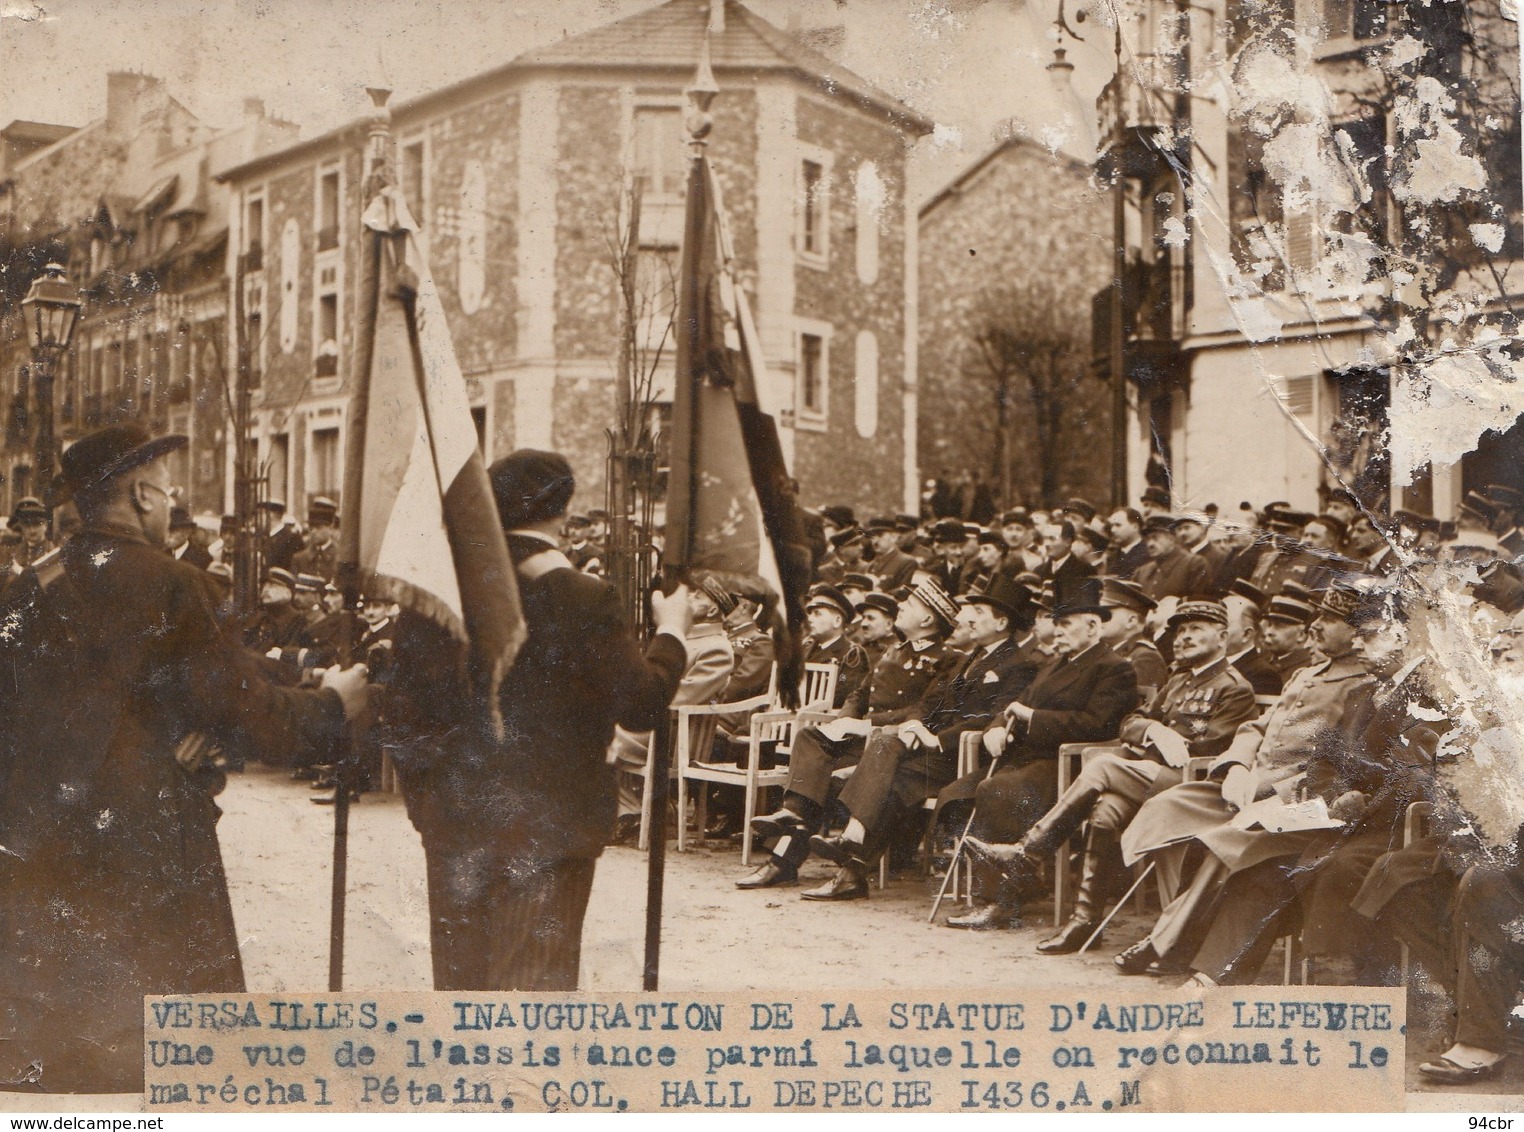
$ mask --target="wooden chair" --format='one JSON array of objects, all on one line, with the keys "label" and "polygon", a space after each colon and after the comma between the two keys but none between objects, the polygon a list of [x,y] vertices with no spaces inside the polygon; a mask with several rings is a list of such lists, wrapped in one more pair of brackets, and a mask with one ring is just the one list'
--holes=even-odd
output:
[{"label": "wooden chair", "polygon": [[[1084,764],[1106,753],[1116,753],[1124,750],[1122,743],[1090,743],[1066,743],[1059,747],[1057,759],[1057,797],[1061,797],[1078,775]],[[1066,920],[1069,903],[1072,899],[1070,862],[1073,852],[1073,840],[1072,835],[1054,849],[1054,924],[1061,927]]]},{"label": "wooden chair", "polygon": [[[750,865],[753,836],[750,823],[757,810],[757,798],[762,789],[786,784],[789,775],[787,764],[764,770],[760,767],[762,744],[772,742],[778,755],[785,756],[796,727],[830,719],[829,709],[834,699],[839,670],[835,661],[822,664],[807,664],[800,692],[800,712],[768,706],[776,697],[764,696],[738,704],[698,706],[678,709],[676,764],[679,814],[686,813],[687,784],[690,779],[706,784],[714,783],[744,787],[742,865]],[[714,716],[760,707],[750,716],[745,766],[710,761],[714,735]],[[699,743],[694,721],[708,718],[708,735],[705,743]],[[686,850],[685,824],[679,823],[678,851]],[[701,796],[700,817],[707,816],[707,794]]]},{"label": "wooden chair", "polygon": [[[1404,824],[1403,847],[1407,847],[1428,834],[1434,811],[1433,803],[1426,801],[1416,801],[1409,804],[1406,812]],[[1401,942],[1400,947],[1400,965],[1401,985],[1405,987],[1409,985],[1411,960],[1410,949],[1406,942]]]}]

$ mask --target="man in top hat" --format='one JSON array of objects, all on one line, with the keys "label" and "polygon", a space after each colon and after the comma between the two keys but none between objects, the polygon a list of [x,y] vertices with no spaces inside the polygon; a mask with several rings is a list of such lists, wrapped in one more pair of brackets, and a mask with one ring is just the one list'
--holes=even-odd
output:
[{"label": "man in top hat", "polygon": [[258,507],[268,514],[268,532],[265,537],[265,562],[267,566],[276,566],[289,571],[293,570],[295,556],[304,546],[305,540],[286,510],[283,500],[271,499],[259,502]]},{"label": "man in top hat", "polygon": [[1228,615],[1228,663],[1248,681],[1256,696],[1279,695],[1284,682],[1282,675],[1268,663],[1263,651],[1262,615],[1264,606],[1264,596],[1247,582],[1234,578],[1222,599]]},{"label": "man in top hat", "polygon": [[840,709],[868,676],[870,669],[865,652],[846,634],[855,616],[855,608],[836,587],[821,583],[812,587],[806,598],[805,609],[808,634],[803,650],[804,663],[834,663],[839,667],[831,709]]},{"label": "man in top hat", "polygon": [[573,991],[577,986],[582,927],[597,862],[616,820],[617,780],[605,757],[616,723],[632,730],[654,729],[665,714],[687,664],[686,638],[692,616],[686,585],[649,595],[654,634],[643,650],[634,638],[612,584],[574,569],[558,545],[560,532],[576,485],[569,463],[558,453],[522,448],[493,463],[488,475],[517,576],[528,635],[499,691],[500,731],[487,726],[486,712],[460,691],[449,662],[448,642],[422,635],[429,624],[405,615],[398,630],[396,675],[383,708],[397,706],[395,761],[411,819],[425,847],[435,989]]},{"label": "man in top hat", "polygon": [[127,1093],[143,1091],[143,995],[244,992],[239,946],[217,838],[215,797],[225,780],[204,752],[236,742],[275,762],[336,743],[344,721],[366,710],[365,670],[329,671],[318,690],[273,688],[252,656],[220,630],[208,601],[205,575],[163,553],[173,498],[167,456],[185,445],[185,436],[150,437],[138,424],[101,429],[75,442],[61,457],[62,477],[84,525],[49,565],[15,583],[6,612],[44,630],[33,618],[68,618],[68,633],[51,635],[56,648],[4,665],[0,814],[7,859],[26,867],[0,869],[0,905],[6,916],[5,962],[0,964],[0,1048],[6,1081],[34,1080],[47,1092]]},{"label": "man in top hat", "polygon": [[176,505],[172,510],[169,530],[166,542],[166,550],[175,558],[199,569],[205,569],[212,563],[212,557],[206,548],[196,543],[192,537],[197,527],[188,510]]},{"label": "man in top hat", "polygon": [[321,577],[325,581],[333,581],[336,575],[338,547],[337,538],[340,519],[336,502],[326,497],[320,496],[313,499],[308,511],[308,530],[305,547],[292,556],[293,571]]},{"label": "man in top hat", "polygon": [[956,595],[960,576],[966,561],[964,552],[967,539],[964,524],[954,519],[943,519],[933,525],[930,535],[933,554],[926,571],[947,594]]},{"label": "man in top hat", "polygon": [[865,529],[874,553],[872,561],[866,564],[866,572],[871,573],[878,581],[878,589],[884,592],[893,592],[909,585],[916,568],[916,560],[901,549],[902,533],[892,518],[880,517],[871,520]]},{"label": "man in top hat", "polygon": [[[1052,612],[1057,656],[1040,670],[1029,687],[1012,701],[984,733],[983,750],[998,760],[991,774],[981,769],[952,783],[939,793],[939,808],[958,801],[974,801],[972,834],[987,842],[1015,842],[1051,807],[1057,796],[1056,760],[1059,747],[1070,742],[1103,742],[1116,738],[1121,719],[1138,705],[1137,684],[1133,667],[1104,644],[1100,629],[1112,612],[1102,604],[1100,579],[1084,579],[1056,586]],[[998,928],[1012,924],[1019,904],[1015,892],[1006,890],[996,869],[976,869],[976,889],[984,904],[974,915],[954,918],[953,927]]]},{"label": "man in top hat", "polygon": [[1035,607],[1028,589],[999,575],[987,590],[963,597],[959,618],[966,627],[972,652],[950,667],[898,728],[886,728],[875,733],[840,797],[851,818],[840,837],[810,839],[814,852],[839,864],[839,873],[807,899],[846,899],[867,894],[866,872],[869,864],[881,854],[901,820],[956,777],[961,736],[968,731],[982,731],[1008,702],[1028,688],[1042,660],[1030,643]]},{"label": "man in top hat", "polygon": [[1142,537],[1144,520],[1141,514],[1134,508],[1124,506],[1113,511],[1107,519],[1106,526],[1112,544],[1107,560],[1105,573],[1128,581],[1135,578],[1137,572],[1149,559],[1148,548]]},{"label": "man in top hat", "polygon": [[[957,618],[957,605],[933,580],[920,583],[900,606],[898,627],[905,640],[890,648],[832,721],[803,729],[794,736],[790,756],[790,771],[782,804],[776,812],[752,819],[754,833],[772,844],[770,856],[759,871],[737,883],[743,890],[791,882],[810,851],[809,836],[824,818],[835,771],[858,762],[872,736],[881,728],[897,726],[909,718],[932,683],[962,658],[944,646]],[[847,896],[806,896],[811,899],[852,898]]]},{"label": "man in top hat", "polygon": [[1111,879],[1120,874],[1118,838],[1146,800],[1179,783],[1189,758],[1215,758],[1228,747],[1240,725],[1254,718],[1256,711],[1252,688],[1226,661],[1227,611],[1219,601],[1182,601],[1169,621],[1175,632],[1176,670],[1143,707],[1127,716],[1120,725],[1121,752],[1103,754],[1087,762],[1060,800],[1013,846],[993,846],[970,840],[975,851],[1000,862],[1004,869],[1033,871],[1088,820],[1089,828],[1075,905],[1069,920],[1056,934],[1036,946],[1040,954],[1069,954],[1085,944],[1105,916]]},{"label": "man in top hat", "polygon": [[[1232,874],[1277,854],[1276,836],[1234,828],[1232,818],[1252,803],[1278,795],[1277,788],[1300,773],[1308,755],[1336,729],[1351,699],[1371,684],[1367,669],[1353,651],[1356,631],[1351,619],[1360,606],[1360,593],[1338,584],[1325,593],[1316,626],[1327,661],[1295,672],[1275,706],[1262,716],[1241,726],[1227,750],[1212,763],[1208,780],[1177,785],[1146,802],[1122,837],[1123,860],[1130,865],[1148,854],[1157,866],[1162,897],[1170,901],[1147,936],[1115,958],[1123,974],[1182,973],[1210,924],[1210,911],[1223,883]],[[1195,840],[1208,851],[1186,888],[1180,887],[1187,848]]]},{"label": "man in top hat", "polygon": [[896,626],[899,612],[899,604],[896,598],[875,591],[863,594],[855,603],[857,618],[851,637],[864,651],[871,666],[875,666],[888,650],[900,640]]},{"label": "man in top hat", "polygon": [[1310,637],[1311,626],[1317,621],[1320,613],[1306,590],[1292,583],[1287,591],[1270,598],[1265,605],[1260,631],[1261,654],[1266,665],[1276,673],[1282,685],[1299,669],[1314,663],[1315,653]]},{"label": "man in top hat", "polygon": [[9,529],[19,535],[20,540],[14,551],[9,569],[12,576],[16,576],[55,549],[48,537],[49,511],[38,498],[26,497],[17,502],[7,525]]},{"label": "man in top hat", "polygon": [[1157,604],[1135,583],[1109,577],[1102,579],[1101,604],[1111,612],[1109,618],[1102,623],[1102,638],[1111,649],[1133,666],[1141,694],[1146,695],[1163,686],[1168,676],[1168,666],[1158,649],[1145,632],[1146,620]]},{"label": "man in top hat", "polygon": [[1149,560],[1137,573],[1135,581],[1156,604],[1169,597],[1180,598],[1203,595],[1211,589],[1211,571],[1206,561],[1180,547],[1176,528],[1179,521],[1174,515],[1157,514],[1146,520],[1143,537],[1149,553]]}]

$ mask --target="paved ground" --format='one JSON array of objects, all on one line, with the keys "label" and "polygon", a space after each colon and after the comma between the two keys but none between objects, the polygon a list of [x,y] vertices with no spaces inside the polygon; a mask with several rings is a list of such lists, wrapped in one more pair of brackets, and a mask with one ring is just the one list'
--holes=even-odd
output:
[{"label": "paved ground", "polygon": [[[1145,922],[1130,911],[1096,954],[1053,958],[1035,955],[1032,945],[1051,929],[1051,908],[1039,910],[1036,924],[1008,932],[966,933],[925,922],[935,884],[919,874],[901,876],[863,902],[823,905],[800,901],[797,888],[741,893],[732,882],[742,874],[738,848],[716,844],[679,854],[669,845],[662,983],[664,989],[744,990],[789,989],[1109,986],[1121,981],[1110,966],[1114,951],[1142,935]],[[311,992],[327,985],[329,896],[331,887],[332,810],[309,803],[309,788],[277,772],[255,766],[232,778],[220,801],[225,812],[219,828],[250,990]],[[367,794],[351,811],[345,986],[352,989],[430,989],[426,901],[422,849],[397,797]],[[615,847],[600,862],[585,936],[583,985],[590,989],[630,991],[641,985],[647,855]],[[1417,1032],[1422,1023],[1442,1030],[1448,1003],[1420,994],[1413,1001],[1407,1075],[1411,1109],[1450,1108],[1458,1091],[1473,1112],[1524,1108],[1524,1056],[1513,1056],[1508,1077],[1466,1090],[1422,1092],[1415,1065],[1441,1048]],[[814,862],[806,870],[803,888],[828,876],[829,868]],[[38,1100],[0,1096],[0,1110],[10,1106],[39,1107]],[[71,1111],[122,1106],[101,1097],[101,1105],[70,1103]]]},{"label": "paved ground", "polygon": [[[961,933],[925,921],[936,883],[918,874],[904,874],[865,901],[824,905],[800,901],[798,887],[743,893],[731,883],[742,874],[738,848],[715,843],[680,854],[669,844],[662,977],[663,988],[719,990],[908,987],[1095,986],[1115,983],[1110,956],[1143,933],[1144,921],[1129,912],[1096,954],[1052,958],[1035,955],[1032,944],[1050,929],[1051,909],[1035,909],[1037,923],[1006,933]],[[230,780],[221,831],[249,985],[254,990],[309,990],[326,986],[333,811],[309,804],[307,787],[254,765]],[[352,807],[345,986],[353,988],[429,989],[429,969],[422,851],[397,797],[372,794]],[[585,935],[583,984],[589,989],[634,990],[641,985],[647,855],[613,847],[600,862]],[[1442,1029],[1449,1004],[1431,995],[1417,994],[1413,1003],[1413,1035],[1409,1043],[1409,1089],[1423,1089],[1415,1065],[1440,1050],[1419,1028]],[[1524,1057],[1514,1056],[1508,1077],[1464,1091],[1479,1094],[1524,1094]],[[811,862],[801,888],[827,877],[829,867]]]}]

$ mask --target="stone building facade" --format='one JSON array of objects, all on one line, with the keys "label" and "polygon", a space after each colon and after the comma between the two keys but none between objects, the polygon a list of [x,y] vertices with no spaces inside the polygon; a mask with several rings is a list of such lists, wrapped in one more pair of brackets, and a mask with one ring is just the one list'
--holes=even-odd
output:
[{"label": "stone building facade", "polygon": [[153,76],[119,71],[108,75],[105,116],[80,128],[15,122],[0,132],[0,214],[7,270],[0,316],[0,382],[6,423],[0,453],[6,513],[18,498],[48,491],[33,474],[41,413],[19,306],[31,281],[49,261],[61,264],[85,300],[70,349],[59,361],[54,390],[55,435],[61,447],[94,428],[135,418],[154,432],[184,432],[192,443],[174,456],[174,479],[187,506],[213,525],[224,498],[224,455],[229,419],[224,343],[228,291],[223,268],[227,230],[226,195],[212,179],[219,170],[295,138],[296,126],[269,117],[256,99],[247,103],[241,124],[220,130],[201,122]]},{"label": "stone building facade", "polygon": [[[951,485],[982,479],[1002,503],[1050,506],[1076,494],[1101,503],[1109,491],[1107,398],[1103,381],[1087,369],[1092,294],[1111,277],[1110,207],[1103,191],[1095,187],[1088,166],[1021,138],[1000,142],[926,202],[919,211],[920,464],[923,477]],[[1037,421],[1047,392],[1057,394],[1050,429]]]},{"label": "stone building facade", "polygon": [[[663,420],[672,390],[670,318],[686,168],[682,90],[693,78],[707,25],[719,93],[708,153],[719,180],[740,270],[753,303],[787,454],[807,504],[849,499],[872,509],[899,509],[914,487],[914,369],[913,234],[905,229],[905,158],[930,123],[732,0],[711,16],[706,0],[670,2],[515,59],[492,71],[392,106],[396,176],[429,241],[431,261],[488,459],[525,445],[566,452],[577,472],[581,508],[602,506],[608,431],[614,423],[623,306],[616,246],[630,229],[630,186],[639,185],[638,253],[632,259],[638,371],[648,376],[653,423]],[[228,249],[228,273],[242,281],[259,376],[257,443],[271,493],[299,508],[316,493],[336,495],[341,485],[346,407],[352,387],[363,121],[229,169],[234,234]]]}]

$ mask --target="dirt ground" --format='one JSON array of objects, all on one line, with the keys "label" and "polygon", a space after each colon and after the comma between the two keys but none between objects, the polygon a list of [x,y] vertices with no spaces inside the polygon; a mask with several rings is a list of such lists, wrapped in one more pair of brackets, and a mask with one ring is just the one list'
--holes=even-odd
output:
[{"label": "dirt ground", "polygon": [[[1146,931],[1145,919],[1129,908],[1096,951],[1082,956],[1042,957],[1032,946],[1051,930],[1052,906],[1029,908],[1032,923],[1012,931],[968,933],[926,922],[936,882],[915,870],[896,877],[866,900],[837,904],[805,903],[798,892],[829,876],[829,866],[811,861],[799,887],[742,892],[732,882],[744,874],[738,845],[701,844],[680,855],[669,842],[661,978],[662,989],[729,990],[773,989],[1098,987],[1118,984],[1110,957]],[[253,764],[233,777],[219,800],[224,810],[220,832],[248,985],[252,992],[313,992],[327,987],[333,812],[309,802],[310,786]],[[344,988],[348,990],[430,989],[426,891],[422,849],[398,796],[368,794],[351,808]],[[584,937],[582,986],[590,990],[632,991],[641,988],[647,855],[630,848],[611,848],[600,861]],[[1420,1016],[1440,1031],[1449,1005],[1426,995],[1417,999],[1406,1073],[1412,1110],[1443,1108],[1457,1091],[1489,1111],[1524,1107],[1524,1057],[1516,1053],[1506,1078],[1462,1090],[1424,1091],[1415,1066],[1444,1048],[1438,1037],[1418,1034]],[[39,1098],[0,1097],[0,1110],[12,1099],[31,1109]],[[1266,966],[1280,972],[1279,954]],[[92,1107],[70,1101],[71,1112]]]}]

